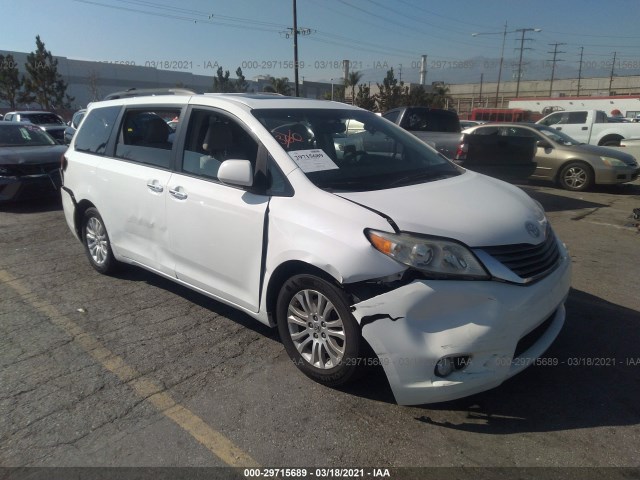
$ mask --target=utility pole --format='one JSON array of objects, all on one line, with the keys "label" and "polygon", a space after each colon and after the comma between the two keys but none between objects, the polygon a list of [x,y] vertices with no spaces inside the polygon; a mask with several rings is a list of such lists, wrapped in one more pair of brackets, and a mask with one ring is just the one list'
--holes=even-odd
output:
[{"label": "utility pole", "polygon": [[525,36],[526,32],[540,32],[542,29],[534,28],[522,28],[514,30],[517,32],[521,32],[520,52],[519,56],[518,71],[517,78],[516,93],[515,97],[518,98],[519,96],[519,92],[520,82],[522,74],[522,61],[524,46]]},{"label": "utility pole", "polygon": [[294,45],[294,74],[295,92],[295,96],[299,97],[299,76],[298,69],[299,65],[298,54],[298,35],[303,35],[301,36],[309,35],[313,32],[316,32],[308,28],[304,28],[298,29],[297,22],[297,9],[296,0],[293,0],[293,28],[289,27],[285,31],[281,31],[280,35],[288,39],[293,35]]},{"label": "utility pole", "polygon": [[504,57],[504,50],[507,32],[507,22],[505,21],[501,51],[499,67],[497,83],[496,90],[495,107],[498,108],[499,93],[501,77],[502,70]]},{"label": "utility pole", "polygon": [[558,53],[567,53],[562,51],[558,52],[557,48],[558,48],[559,45],[566,45],[566,43],[557,43],[553,44],[548,44],[554,46],[554,51],[552,52],[546,52],[549,53],[553,53],[552,68],[551,74],[550,85],[549,96],[551,97],[552,95],[552,91],[555,71],[556,62],[559,61],[564,61],[562,60],[557,60],[556,57]]},{"label": "utility pole", "polygon": [[581,79],[581,75],[583,60],[583,52],[584,48],[583,46],[579,48],[581,48],[579,66],[578,79],[577,92],[577,96],[580,96]]},{"label": "utility pole", "polygon": [[293,0],[293,25],[294,47],[294,59],[295,93],[295,97],[299,97],[298,67],[298,50],[297,37],[298,33],[297,24],[297,9],[296,0]]},{"label": "utility pole", "polygon": [[612,67],[611,68],[609,86],[609,95],[611,95],[613,78],[614,76],[614,69],[615,65],[616,57],[617,52],[614,52],[613,55]]},{"label": "utility pole", "polygon": [[483,73],[481,73],[480,78],[479,97],[479,105],[482,106],[481,104],[482,102],[482,97],[483,79]]}]

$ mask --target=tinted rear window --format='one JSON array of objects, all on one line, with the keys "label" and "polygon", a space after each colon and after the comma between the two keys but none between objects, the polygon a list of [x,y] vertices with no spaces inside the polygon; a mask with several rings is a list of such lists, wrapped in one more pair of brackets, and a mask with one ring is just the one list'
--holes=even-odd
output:
[{"label": "tinted rear window", "polygon": [[39,113],[37,114],[21,114],[20,117],[22,121],[28,120],[29,122],[40,125],[51,124],[56,124],[61,125],[65,123],[57,116],[51,113]]},{"label": "tinted rear window", "polygon": [[108,140],[121,108],[118,106],[111,106],[113,107],[96,108],[92,110],[84,120],[74,139],[75,150],[102,155],[105,151]]},{"label": "tinted rear window", "polygon": [[458,116],[452,112],[439,110],[417,109],[409,109],[405,114],[402,120],[401,126],[410,131],[441,132],[452,132],[456,133],[461,131]]}]

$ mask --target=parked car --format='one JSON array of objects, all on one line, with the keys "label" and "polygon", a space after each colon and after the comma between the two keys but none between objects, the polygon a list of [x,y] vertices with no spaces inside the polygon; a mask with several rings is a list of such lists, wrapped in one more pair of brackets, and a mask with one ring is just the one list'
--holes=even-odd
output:
[{"label": "parked car", "polygon": [[635,180],[640,172],[636,158],[618,149],[582,144],[562,132],[547,126],[536,124],[492,124],[473,127],[464,131],[467,135],[492,135],[512,137],[534,137],[537,142],[537,151],[534,159],[536,167],[530,178],[557,182],[564,189],[577,191],[586,190],[594,184],[615,184],[629,182]]},{"label": "parked car", "polygon": [[73,114],[72,119],[67,126],[64,131],[64,144],[69,145],[79,125],[84,117],[86,113],[86,109],[81,109]]},{"label": "parked car", "polygon": [[59,143],[64,143],[64,131],[66,127],[64,121],[61,117],[54,113],[46,111],[15,111],[6,113],[3,121],[26,122],[36,125],[55,139]]},{"label": "parked car", "polygon": [[0,202],[16,201],[56,194],[60,186],[60,176],[59,171],[61,156],[66,151],[66,147],[58,144],[51,136],[34,125],[26,123],[2,121],[0,125]]},{"label": "parked car", "polygon": [[455,112],[442,109],[414,106],[396,108],[383,113],[384,118],[400,126],[433,147],[448,158],[454,158],[461,136],[461,128],[458,116]]},{"label": "parked car", "polygon": [[[112,273],[121,263],[137,265],[235,307],[267,325],[277,327],[287,353],[302,372],[324,385],[335,386],[351,381],[368,342],[385,371],[396,400],[402,404],[418,404],[453,399],[492,388],[535,362],[559,334],[565,319],[564,302],[570,287],[571,261],[562,242],[556,237],[541,206],[519,188],[459,167],[403,129],[370,112],[334,102],[251,94],[139,97],[92,103],[62,163],[64,216],[71,231],[83,243],[91,266],[101,273]],[[173,142],[165,119],[180,116]]]},{"label": "parked car", "polygon": [[464,130],[468,128],[486,123],[486,122],[477,121],[473,120],[460,120],[460,127],[463,131]]},{"label": "parked car", "polygon": [[598,110],[576,110],[574,111],[562,111],[553,113],[537,121],[538,124],[549,126],[566,134],[580,142],[602,146],[619,146],[622,139],[640,137],[640,125],[628,122],[609,123],[606,112]]}]

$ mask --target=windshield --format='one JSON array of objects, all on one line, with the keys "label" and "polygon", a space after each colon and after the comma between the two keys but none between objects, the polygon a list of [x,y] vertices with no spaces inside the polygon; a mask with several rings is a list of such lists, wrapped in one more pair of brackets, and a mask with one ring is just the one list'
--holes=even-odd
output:
[{"label": "windshield", "polygon": [[35,114],[30,113],[30,114],[20,114],[21,121],[28,121],[34,124],[41,125],[50,124],[54,124],[63,125],[64,123],[57,115],[50,113],[41,113]]},{"label": "windshield", "polygon": [[0,125],[0,147],[33,146],[57,145],[54,139],[49,135],[41,130],[40,128],[26,124],[28,125]]},{"label": "windshield", "polygon": [[556,143],[567,146],[578,145],[582,143],[575,140],[569,136],[553,128],[548,127],[544,126],[536,126],[536,129]]},{"label": "windshield", "polygon": [[365,191],[399,187],[458,175],[463,171],[409,133],[374,114],[366,111],[338,109],[257,109],[252,112],[313,183],[320,188],[331,191]]}]

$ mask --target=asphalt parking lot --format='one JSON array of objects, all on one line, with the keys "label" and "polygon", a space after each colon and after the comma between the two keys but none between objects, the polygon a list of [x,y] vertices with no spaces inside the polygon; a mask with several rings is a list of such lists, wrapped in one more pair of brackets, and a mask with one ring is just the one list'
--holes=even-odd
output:
[{"label": "asphalt parking lot", "polygon": [[600,188],[588,193],[568,193],[540,183],[522,187],[543,204],[558,235],[569,245],[574,267],[573,287],[568,300],[566,326],[541,362],[494,390],[459,401],[416,407],[397,406],[381,371],[372,367],[359,384],[340,390],[327,389],[307,379],[291,364],[275,332],[215,301],[134,267],[112,277],[100,276],[90,266],[79,243],[70,234],[58,201],[0,207],[0,466],[238,466],[325,467],[493,466],[502,467],[559,466],[640,466],[640,239],[639,222],[631,218],[632,208],[640,208],[640,181],[622,187]]}]

